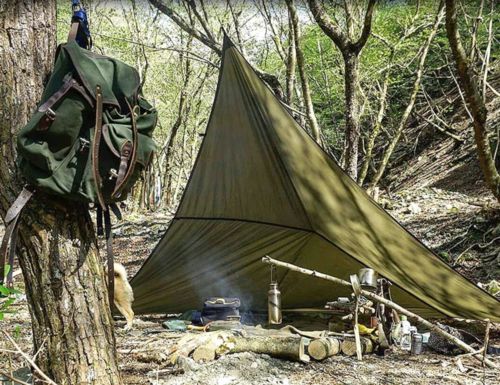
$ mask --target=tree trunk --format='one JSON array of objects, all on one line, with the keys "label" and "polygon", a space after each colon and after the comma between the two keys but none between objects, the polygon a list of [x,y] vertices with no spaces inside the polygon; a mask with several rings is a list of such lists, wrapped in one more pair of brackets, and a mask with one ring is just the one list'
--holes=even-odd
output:
[{"label": "tree trunk", "polygon": [[324,32],[334,43],[343,55],[345,66],[344,76],[345,86],[346,112],[345,110],[346,127],[345,170],[355,181],[357,177],[358,150],[360,133],[359,122],[360,117],[357,91],[360,86],[359,81],[358,66],[360,53],[369,38],[371,31],[372,17],[377,0],[369,0],[366,11],[360,35],[358,39],[354,41],[354,25],[358,23],[353,19],[352,10],[350,2],[344,2],[344,11],[347,29],[347,33],[339,28],[338,23],[333,21],[323,7],[322,3],[318,0],[308,0],[309,7],[314,18],[320,27]]},{"label": "tree trunk", "polygon": [[366,148],[366,152],[364,160],[358,178],[358,184],[362,186],[367,175],[369,167],[373,157],[373,149],[375,145],[375,141],[379,134],[382,127],[382,122],[385,115],[387,103],[387,94],[389,79],[390,68],[385,72],[383,83],[380,92],[380,103],[379,108],[374,126],[369,136]]},{"label": "tree trunk", "polygon": [[307,75],[305,69],[305,59],[300,44],[300,33],[297,12],[293,0],[287,0],[286,2],[288,7],[291,24],[293,31],[295,46],[297,65],[301,81],[302,91],[302,95],[304,99],[306,110],[307,119],[309,123],[312,135],[316,142],[321,145],[321,131],[315,115],[312,101],[310,88]]},{"label": "tree trunk", "polygon": [[357,166],[360,131],[359,122],[359,103],[357,95],[357,90],[359,86],[359,79],[358,66],[359,60],[357,54],[350,52],[343,53],[345,68],[345,99],[346,103],[345,107],[346,133],[346,143],[345,170],[355,181],[357,178]]},{"label": "tree trunk", "polygon": [[[58,202],[38,192],[22,214],[19,232],[18,253],[19,263],[22,269],[32,322],[34,349],[41,349],[36,359],[41,369],[58,384],[121,384],[116,357],[112,318],[109,309],[103,268],[100,263],[94,231],[87,210],[83,205]],[[26,123],[41,94],[44,82],[51,69],[56,46],[55,36],[56,16],[56,1],[27,1],[1,0],[0,5],[0,62],[2,66],[0,73],[0,174],[0,213],[2,217],[20,189],[21,181],[15,170],[15,132]]]},{"label": "tree trunk", "polygon": [[293,27],[290,15],[289,14],[289,19],[288,50],[288,54],[286,60],[286,94],[285,98],[288,105],[292,106],[293,100],[293,96],[295,84],[296,55],[296,51],[294,34]]},{"label": "tree trunk", "polygon": [[466,101],[472,115],[473,121],[474,134],[480,166],[485,180],[488,186],[496,198],[500,203],[500,175],[495,165],[488,137],[487,122],[487,110],[478,88],[473,70],[467,59],[457,26],[457,19],[456,2],[453,0],[446,0],[446,30],[451,49],[455,60],[460,81],[464,91]]}]

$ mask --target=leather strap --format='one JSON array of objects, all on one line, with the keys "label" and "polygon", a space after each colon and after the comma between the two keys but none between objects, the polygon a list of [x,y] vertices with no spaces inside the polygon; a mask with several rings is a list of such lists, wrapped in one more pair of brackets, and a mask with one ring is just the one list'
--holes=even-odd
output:
[{"label": "leather strap", "polygon": [[18,220],[21,216],[17,216],[11,224],[13,228],[10,240],[10,243],[8,255],[8,263],[10,267],[7,277],[6,283],[8,288],[13,288],[13,282],[14,262],[17,242],[18,228],[19,228],[18,224]]},{"label": "leather strap", "polygon": [[134,170],[137,156],[138,132],[136,118],[136,110],[139,110],[139,106],[136,105],[133,109],[127,99],[126,101],[130,111],[131,117],[133,138],[132,139],[132,146],[130,158],[126,174],[121,179],[118,183],[118,179],[111,197],[115,198],[119,198],[121,194],[123,189],[131,176]]},{"label": "leather strap", "polygon": [[46,112],[70,90],[72,86],[72,80],[73,80],[70,74],[67,74],[63,80],[63,83],[59,90],[57,91],[48,99],[41,105],[39,106],[38,111],[41,112]]},{"label": "leather strap", "polygon": [[117,205],[116,203],[112,203],[107,207],[109,207],[118,220],[122,220],[122,215],[120,209]]},{"label": "leather strap", "polygon": [[129,166],[129,162],[131,157],[133,148],[133,144],[128,140],[122,147],[120,157],[120,163],[119,167],[118,174],[115,186],[122,186],[124,181],[127,174],[127,170]]},{"label": "leather strap", "polygon": [[97,235],[100,236],[104,235],[103,224],[103,212],[101,206],[97,205],[96,212],[96,221],[97,231]]},{"label": "leather strap", "polygon": [[105,234],[106,240],[107,264],[108,280],[108,288],[109,302],[111,309],[114,302],[114,259],[112,245],[113,237],[111,227],[110,210],[105,210],[104,214]]},{"label": "leather strap", "polygon": [[24,186],[22,190],[16,199],[8,210],[5,217],[5,221],[7,224],[13,220],[18,217],[21,211],[30,199],[35,192]]},{"label": "leather strap", "polygon": [[55,119],[56,115],[54,111],[51,108],[71,90],[76,90],[87,102],[92,108],[94,104],[92,98],[89,96],[84,87],[79,84],[76,79],[73,78],[71,74],[67,74],[63,80],[63,83],[59,90],[57,91],[38,108],[38,112],[44,112],[45,116],[41,118],[37,128],[38,131],[46,131],[50,126]]},{"label": "leather strap", "polygon": [[101,189],[102,185],[102,182],[99,169],[99,163],[100,145],[102,133],[102,117],[103,113],[102,92],[101,87],[98,85],[96,88],[96,114],[94,134],[94,138],[92,148],[92,167],[94,179],[98,201],[103,211],[106,211],[106,207],[102,193]]},{"label": "leather strap", "polygon": [[[4,284],[5,272],[5,264],[7,260],[7,254],[9,257],[9,262],[10,268],[12,271],[13,267],[10,261],[11,259],[11,254],[13,254],[13,249],[15,249],[15,245],[12,244],[12,238],[17,226],[17,218],[13,221],[6,227],[4,237],[1,244],[0,249],[0,284]],[[7,278],[7,286],[10,286],[8,280]]]},{"label": "leather strap", "polygon": [[5,221],[7,225],[5,231],[5,233],[0,246],[0,284],[3,284],[5,276],[5,263],[8,256],[8,261],[10,268],[7,278],[7,286],[12,287],[13,265],[15,255],[16,243],[17,238],[18,220],[23,209],[33,194],[34,193],[25,187],[23,189],[6,213]]}]

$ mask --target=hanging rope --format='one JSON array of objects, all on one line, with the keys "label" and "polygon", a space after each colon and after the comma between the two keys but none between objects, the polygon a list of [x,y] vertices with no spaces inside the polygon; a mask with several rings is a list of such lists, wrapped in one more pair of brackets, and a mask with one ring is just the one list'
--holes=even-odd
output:
[{"label": "hanging rope", "polygon": [[68,39],[69,41],[72,37],[82,48],[91,49],[92,45],[92,40],[89,27],[87,14],[85,9],[79,0],[72,0],[72,9],[73,13],[71,21],[72,25],[70,36]]}]

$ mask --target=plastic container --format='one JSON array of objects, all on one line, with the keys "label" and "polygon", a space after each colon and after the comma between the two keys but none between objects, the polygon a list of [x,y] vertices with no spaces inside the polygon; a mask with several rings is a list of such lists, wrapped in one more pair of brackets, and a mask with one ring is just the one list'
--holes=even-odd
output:
[{"label": "plastic container", "polygon": [[408,321],[406,316],[403,315],[399,318],[401,319],[400,324],[401,336],[400,341],[399,343],[402,350],[405,350],[410,351],[411,349],[411,334],[412,328],[410,322]]},{"label": "plastic container", "polygon": [[399,344],[401,337],[401,324],[399,323],[393,323],[391,327],[391,336],[393,343],[398,344]]}]

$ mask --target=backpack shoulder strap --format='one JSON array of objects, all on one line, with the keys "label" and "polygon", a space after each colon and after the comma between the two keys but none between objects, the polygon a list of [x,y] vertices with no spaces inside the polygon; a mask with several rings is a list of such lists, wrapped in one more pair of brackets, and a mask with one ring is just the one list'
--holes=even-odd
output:
[{"label": "backpack shoulder strap", "polygon": [[13,270],[12,270],[15,253],[17,234],[18,220],[23,209],[35,192],[25,187],[23,189],[6,213],[5,219],[6,227],[4,236],[0,248],[0,284],[3,284],[5,277],[5,264],[8,255],[8,262],[11,268],[7,277],[7,285],[12,286],[12,277]]}]

